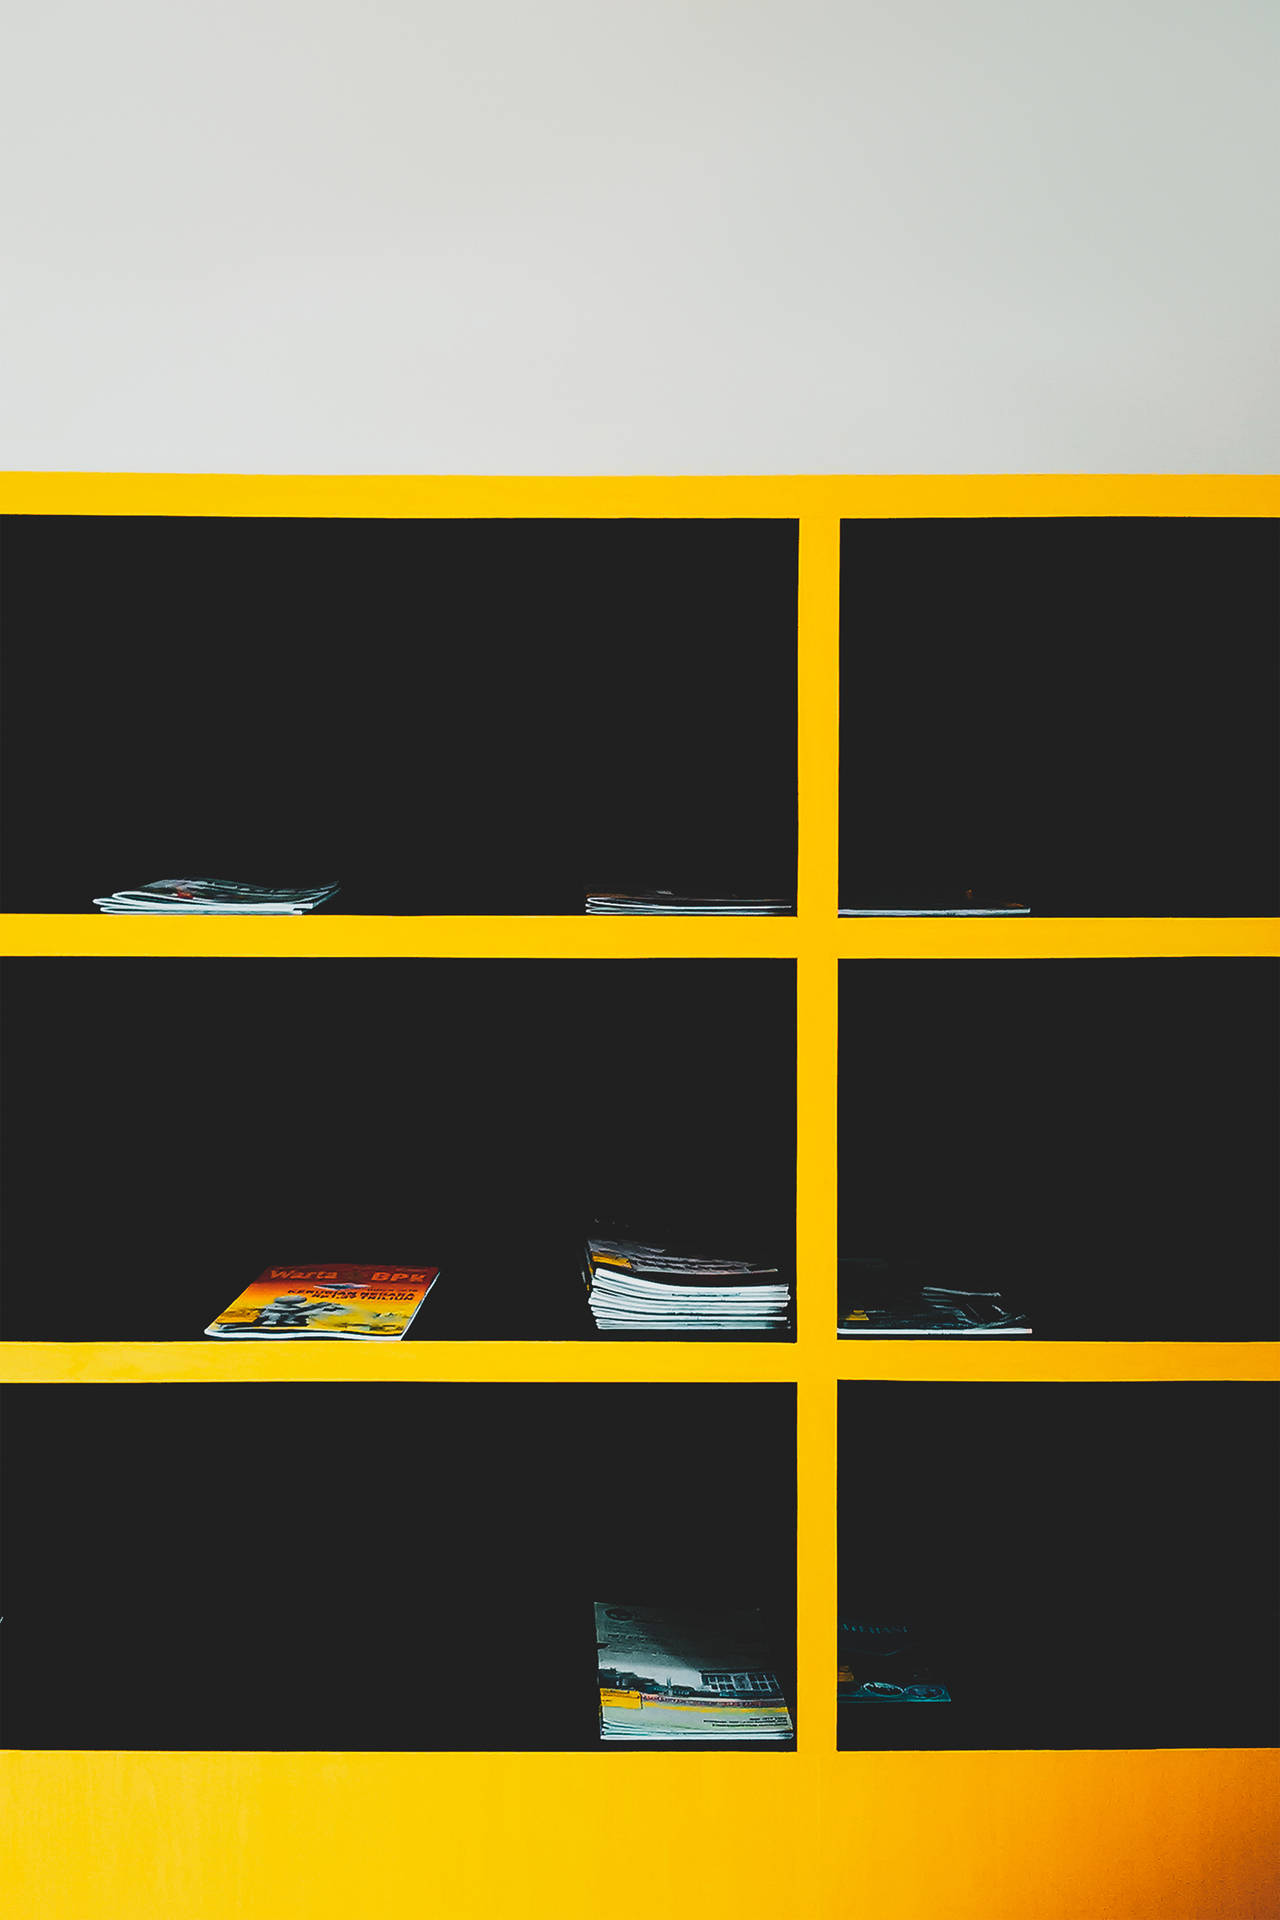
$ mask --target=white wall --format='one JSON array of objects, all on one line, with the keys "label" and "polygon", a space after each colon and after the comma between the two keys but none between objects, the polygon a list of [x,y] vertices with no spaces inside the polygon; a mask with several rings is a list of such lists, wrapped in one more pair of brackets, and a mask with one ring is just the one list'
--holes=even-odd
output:
[{"label": "white wall", "polygon": [[0,74],[0,467],[294,471],[659,472],[1092,470],[1254,472],[1278,467],[1276,190],[1279,9],[1273,0],[465,0],[7,0]]}]

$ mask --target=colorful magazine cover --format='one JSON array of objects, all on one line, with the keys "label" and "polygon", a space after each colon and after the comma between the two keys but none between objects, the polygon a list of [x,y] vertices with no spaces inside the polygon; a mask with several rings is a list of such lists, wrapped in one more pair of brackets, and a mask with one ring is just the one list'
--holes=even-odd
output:
[{"label": "colorful magazine cover", "polygon": [[438,1276],[438,1269],[339,1265],[328,1267],[270,1267],[206,1328],[206,1334],[219,1338],[274,1340],[308,1338],[392,1341],[401,1340]]}]

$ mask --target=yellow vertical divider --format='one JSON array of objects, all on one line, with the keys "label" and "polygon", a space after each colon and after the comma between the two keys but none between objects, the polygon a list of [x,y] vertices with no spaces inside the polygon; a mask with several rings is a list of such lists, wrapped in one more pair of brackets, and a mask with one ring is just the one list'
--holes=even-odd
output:
[{"label": "yellow vertical divider", "polygon": [[839,596],[840,520],[833,515],[802,518],[799,533],[798,610],[798,814],[799,818],[798,907],[805,935],[820,940],[824,951],[832,951],[838,907],[839,695]]},{"label": "yellow vertical divider", "polygon": [[799,817],[797,1008],[797,1447],[798,1721],[803,1752],[830,1752],[835,1745],[834,1630],[836,1615],[835,1387],[832,1348],[836,1309],[836,1075],[837,1051],[838,759],[839,556],[840,520],[835,516],[812,515],[800,521],[798,603],[798,757]]},{"label": "yellow vertical divider", "polygon": [[797,1270],[798,1336],[795,1350],[797,1381],[797,1708],[802,1754],[830,1754],[835,1746],[836,1500],[836,1395],[835,1340],[836,1160],[835,1156],[837,963],[834,954],[802,955],[797,968],[799,1059],[797,1086]]}]

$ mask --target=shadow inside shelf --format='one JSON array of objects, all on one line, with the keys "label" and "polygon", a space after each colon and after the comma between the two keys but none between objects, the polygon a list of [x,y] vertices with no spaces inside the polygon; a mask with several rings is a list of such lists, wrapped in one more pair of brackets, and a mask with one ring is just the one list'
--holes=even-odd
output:
[{"label": "shadow inside shelf", "polygon": [[588,1311],[582,1262],[593,1217],[676,1252],[752,1260],[795,1274],[795,967],[793,961],[287,960],[8,960],[3,963],[3,1337],[12,1340],[195,1340],[270,1265],[380,1264],[441,1269],[408,1335],[421,1339],[600,1339]]},{"label": "shadow inside shelf", "polygon": [[594,1599],[611,1596],[760,1606],[783,1690],[795,1701],[795,1390],[788,1386],[344,1385],[23,1387],[5,1389],[3,1743],[18,1748],[387,1750],[598,1750]]}]

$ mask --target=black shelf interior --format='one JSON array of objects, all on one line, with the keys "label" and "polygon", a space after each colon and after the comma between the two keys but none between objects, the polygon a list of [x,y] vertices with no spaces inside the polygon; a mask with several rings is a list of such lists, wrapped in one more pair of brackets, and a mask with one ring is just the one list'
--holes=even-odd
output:
[{"label": "black shelf interior", "polygon": [[920,1260],[942,1283],[995,1288],[1030,1315],[1035,1339],[1268,1340],[1278,1336],[1280,1137],[1279,963],[1270,959],[1201,959],[841,962],[840,966],[839,1243],[843,1255]]},{"label": "black shelf interior", "polygon": [[841,1748],[1099,1748],[1271,1746],[1277,1741],[1277,1417],[1280,1389],[1264,1384],[841,1384],[839,1391],[839,1602],[842,1616],[910,1625],[952,1698],[944,1704],[845,1704],[837,1710]]},{"label": "black shelf interior", "polygon": [[1280,742],[1277,731],[1280,654],[1280,531],[1274,521],[1205,519],[846,520],[842,529],[840,895],[842,906],[908,906],[975,893],[1022,902],[1038,916],[1267,915],[1280,911]]},{"label": "black shelf interior", "polygon": [[597,1748],[593,1601],[601,1598],[761,1606],[790,1702],[795,1700],[795,1398],[792,1386],[344,1385],[15,1387],[4,1389],[4,1745],[33,1749],[568,1750]]},{"label": "black shelf interior", "polygon": [[582,1242],[593,1215],[630,1224],[677,1250],[762,1260],[795,1275],[795,967],[792,961],[10,959],[3,963],[4,1337],[17,1340],[194,1339],[269,1264],[436,1264],[442,1271],[408,1338],[599,1338],[586,1308]]},{"label": "black shelf interior", "polygon": [[795,899],[797,523],[779,521],[496,521],[196,519],[9,516],[0,525],[0,652],[3,662],[1,902],[8,912],[86,912],[95,896],[185,874],[287,886],[339,880],[342,891],[325,911],[353,914],[582,914],[586,892],[648,888]]}]

